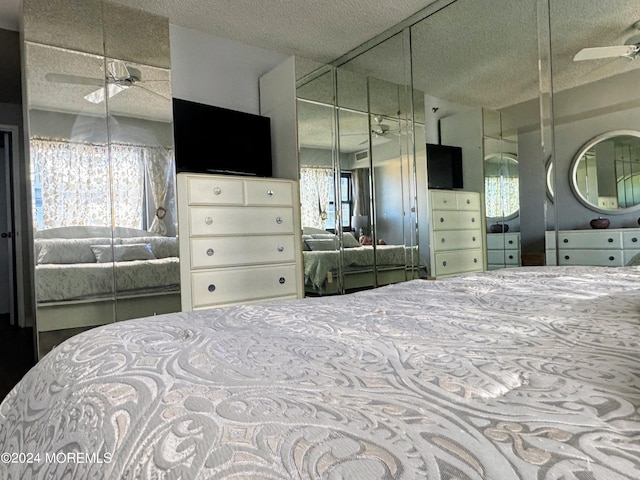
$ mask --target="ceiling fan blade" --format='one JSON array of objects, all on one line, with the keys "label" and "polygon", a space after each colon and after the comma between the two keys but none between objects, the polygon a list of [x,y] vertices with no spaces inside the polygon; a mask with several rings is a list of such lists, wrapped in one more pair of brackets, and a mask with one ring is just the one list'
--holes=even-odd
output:
[{"label": "ceiling fan blade", "polygon": [[[145,87],[138,83],[134,85],[135,88],[139,88],[148,92],[163,99],[167,100],[171,100],[171,98],[165,96],[146,87]],[[144,82],[146,83],[146,79]]]},{"label": "ceiling fan blade", "polygon": [[585,48],[581,50],[574,56],[573,60],[576,61],[590,60],[610,58],[621,57],[632,57],[638,53],[640,49],[637,45],[624,45],[620,46],[596,47]]},{"label": "ceiling fan blade", "polygon": [[[106,88],[102,87],[84,96],[86,100],[92,103],[97,104],[104,102],[105,98],[105,89]],[[111,83],[107,85],[108,95],[110,99],[115,95],[125,90],[130,87],[127,85],[123,85]]]},{"label": "ceiling fan blade", "polygon": [[112,60],[107,63],[107,69],[109,77],[115,80],[123,80],[131,78],[130,72],[127,66],[123,61],[116,60]]},{"label": "ceiling fan blade", "polygon": [[51,73],[47,73],[45,76],[45,80],[51,82],[72,84],[79,85],[102,86],[104,85],[104,79],[88,77],[74,75]]}]

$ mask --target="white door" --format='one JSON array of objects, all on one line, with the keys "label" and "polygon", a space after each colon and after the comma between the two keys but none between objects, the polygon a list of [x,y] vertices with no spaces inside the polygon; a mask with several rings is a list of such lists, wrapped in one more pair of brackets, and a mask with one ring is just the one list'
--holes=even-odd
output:
[{"label": "white door", "polygon": [[0,314],[9,314],[11,324],[15,323],[14,312],[13,244],[12,219],[12,208],[11,201],[12,199],[10,170],[11,166],[11,135],[7,132],[0,132]]}]

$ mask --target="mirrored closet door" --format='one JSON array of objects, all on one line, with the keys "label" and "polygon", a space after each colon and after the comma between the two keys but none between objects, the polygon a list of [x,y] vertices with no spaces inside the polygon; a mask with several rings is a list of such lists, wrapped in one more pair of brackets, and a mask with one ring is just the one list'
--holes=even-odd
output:
[{"label": "mirrored closet door", "polygon": [[405,67],[398,72],[397,83],[364,74],[380,55],[396,48],[400,54],[406,45],[408,31],[388,42],[380,51],[373,49],[338,67],[323,67],[298,83],[298,128],[303,230],[306,295],[321,295],[346,292],[404,281],[418,275],[413,150],[413,114],[410,81],[403,82]]},{"label": "mirrored closet door", "polygon": [[[179,271],[177,253],[168,24],[167,20],[107,2],[89,0],[82,10],[72,1],[58,1],[55,9],[47,9],[48,1],[24,0],[25,69],[28,116],[35,273],[36,327],[39,355],[44,354],[61,341],[87,328],[124,319],[179,310]],[[143,25],[147,33],[144,37],[134,34]]]}]

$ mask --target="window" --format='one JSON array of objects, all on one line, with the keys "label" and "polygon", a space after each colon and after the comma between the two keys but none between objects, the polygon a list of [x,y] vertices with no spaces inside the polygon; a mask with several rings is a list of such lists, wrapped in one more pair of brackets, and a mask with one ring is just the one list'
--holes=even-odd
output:
[{"label": "window", "polygon": [[[302,222],[303,226],[325,229],[335,231],[336,219],[336,213],[333,170],[328,168],[302,167],[300,171],[300,185],[302,214]],[[351,217],[353,210],[353,192],[351,172],[341,172],[340,182],[342,221],[342,228],[349,230],[351,226]]]},{"label": "window", "polygon": [[42,139],[31,140],[34,177],[34,216],[35,228],[40,230],[65,226],[84,225],[122,226],[141,229],[145,227],[145,180],[144,147],[121,145],[101,145]]},{"label": "window", "polygon": [[[340,181],[341,206],[342,224],[343,230],[351,230],[351,218],[353,210],[351,172],[341,172]],[[336,209],[334,201],[330,201],[327,213],[327,225],[332,226],[336,225]],[[330,198],[335,199],[334,188],[334,183],[331,181],[330,188]]]}]

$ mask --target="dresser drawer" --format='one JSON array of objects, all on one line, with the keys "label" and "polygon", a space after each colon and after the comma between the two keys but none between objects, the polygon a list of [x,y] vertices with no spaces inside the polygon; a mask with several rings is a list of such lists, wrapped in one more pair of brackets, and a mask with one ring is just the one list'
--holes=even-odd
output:
[{"label": "dresser drawer", "polygon": [[480,199],[478,193],[468,192],[456,192],[457,204],[457,210],[480,210]]},{"label": "dresser drawer", "polygon": [[434,245],[432,246],[436,251],[455,250],[460,249],[477,248],[481,247],[481,236],[482,234],[480,230],[439,230],[434,233]]},{"label": "dresser drawer", "polygon": [[627,232],[622,232],[623,238],[623,245],[625,249],[635,249],[640,250],[640,231],[636,230],[631,230]]},{"label": "dresser drawer", "polygon": [[190,240],[191,264],[193,269],[237,265],[268,263],[286,263],[295,261],[294,242],[294,235],[276,235],[270,236],[219,237],[194,238]]},{"label": "dresser drawer", "polygon": [[519,254],[519,250],[487,250],[487,258],[488,264],[492,264],[507,265],[515,266],[519,265],[520,261]]},{"label": "dresser drawer", "polygon": [[244,183],[236,179],[227,179],[216,177],[189,177],[187,185],[188,195],[188,201],[190,205],[207,204],[244,205]]},{"label": "dresser drawer", "polygon": [[457,201],[456,192],[443,190],[441,191],[436,190],[432,190],[431,193],[431,203],[432,201],[431,210],[457,210]]},{"label": "dresser drawer", "polygon": [[190,231],[192,235],[233,235],[256,234],[293,234],[293,210],[289,208],[263,207],[245,208],[223,207],[210,207],[196,206],[189,209]]},{"label": "dresser drawer", "polygon": [[483,257],[482,250],[472,250],[445,252],[436,252],[435,257],[435,272],[436,276],[441,276],[473,271],[483,271]]},{"label": "dresser drawer", "polygon": [[591,231],[585,232],[560,232],[558,235],[558,248],[565,249],[585,248],[588,249],[622,249],[622,236],[619,232]]},{"label": "dresser drawer", "polygon": [[270,266],[212,270],[192,273],[192,302],[194,308],[241,302],[248,300],[296,295],[296,265],[278,265]]},{"label": "dresser drawer", "polygon": [[487,234],[487,249],[495,249],[514,248],[518,249],[520,244],[519,233],[508,233],[504,234],[500,233],[493,233],[491,234]]},{"label": "dresser drawer", "polygon": [[293,199],[292,184],[289,182],[280,182],[264,180],[258,180],[254,181],[245,181],[246,205],[251,206],[271,206],[269,205],[291,206]]},{"label": "dresser drawer", "polygon": [[624,255],[622,250],[608,250],[586,249],[573,250],[560,248],[559,253],[559,265],[583,265],[606,266],[624,266]]},{"label": "dresser drawer", "polygon": [[447,211],[433,210],[433,230],[440,230],[481,229],[481,221],[480,214],[476,211]]}]

